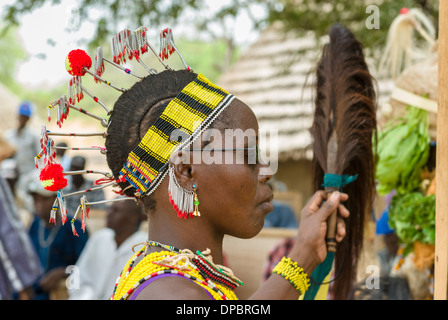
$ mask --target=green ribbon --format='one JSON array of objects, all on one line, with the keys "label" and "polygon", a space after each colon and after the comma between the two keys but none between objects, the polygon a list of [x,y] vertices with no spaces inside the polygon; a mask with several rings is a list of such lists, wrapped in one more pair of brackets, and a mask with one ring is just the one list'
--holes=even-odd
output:
[{"label": "green ribbon", "polygon": [[356,180],[358,176],[358,174],[357,174],[353,176],[345,175],[329,174],[325,174],[324,177],[324,181],[322,185],[324,187],[336,187],[340,189],[350,183]]}]

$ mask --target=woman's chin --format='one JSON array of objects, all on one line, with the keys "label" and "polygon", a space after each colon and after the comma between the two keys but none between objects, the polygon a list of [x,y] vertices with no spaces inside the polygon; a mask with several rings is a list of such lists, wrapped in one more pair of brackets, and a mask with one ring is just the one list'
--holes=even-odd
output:
[{"label": "woman's chin", "polygon": [[233,236],[244,239],[248,239],[252,238],[256,236],[260,233],[264,226],[265,218],[264,220],[265,215],[263,215],[263,217],[258,219],[250,224],[246,224],[243,229],[239,232],[232,235]]},{"label": "woman's chin", "polygon": [[273,205],[271,201],[265,201],[267,202],[262,202],[259,206],[260,208],[263,212],[265,216],[269,213],[273,211]]}]

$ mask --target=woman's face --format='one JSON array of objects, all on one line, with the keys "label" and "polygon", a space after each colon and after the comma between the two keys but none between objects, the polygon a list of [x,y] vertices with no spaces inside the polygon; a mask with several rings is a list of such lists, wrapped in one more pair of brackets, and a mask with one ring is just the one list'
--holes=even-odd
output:
[{"label": "woman's face", "polygon": [[[267,165],[255,162],[254,151],[227,151],[201,152],[202,158],[201,164],[196,164],[192,166],[199,201],[200,219],[208,219],[211,225],[216,228],[216,232],[242,238],[249,238],[255,236],[263,227],[265,217],[272,209],[272,192],[267,183],[271,176],[271,172]],[[203,146],[218,149],[246,148],[255,147],[257,143],[258,129],[258,123],[251,109],[241,101],[235,99],[225,111],[226,122],[225,129],[219,128],[221,135],[213,131],[203,134]]]}]

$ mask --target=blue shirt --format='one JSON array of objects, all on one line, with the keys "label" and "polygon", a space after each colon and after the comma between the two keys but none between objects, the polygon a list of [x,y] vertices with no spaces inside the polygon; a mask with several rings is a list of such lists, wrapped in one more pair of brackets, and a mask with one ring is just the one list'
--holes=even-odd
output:
[{"label": "blue shirt", "polygon": [[[55,225],[50,228],[46,228],[44,223],[36,214],[29,230],[32,243],[38,255],[41,265],[44,270],[44,274],[53,269],[61,267],[65,268],[70,265],[75,265],[88,239],[88,230],[84,233],[81,229],[81,222],[75,219],[75,226],[79,237],[73,235],[70,222],[71,217],[67,216],[67,221],[63,226],[60,220]],[[44,300],[49,299],[49,293],[43,291],[39,284],[40,278],[34,284],[35,300]]]},{"label": "blue shirt", "polygon": [[273,201],[273,211],[267,214],[265,221],[264,227],[269,228],[275,227],[284,228],[298,228],[297,218],[294,212],[291,207],[287,204],[279,201]]}]

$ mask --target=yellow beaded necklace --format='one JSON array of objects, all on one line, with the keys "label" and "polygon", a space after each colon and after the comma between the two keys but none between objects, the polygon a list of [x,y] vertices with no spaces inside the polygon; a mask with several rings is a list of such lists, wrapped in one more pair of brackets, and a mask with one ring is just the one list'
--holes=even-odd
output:
[{"label": "yellow beaded necklace", "polygon": [[[222,284],[217,281],[213,281],[209,278],[205,278],[198,267],[191,260],[197,261],[200,256],[205,257],[201,254],[195,256],[191,251],[187,250],[153,252],[147,255],[139,262],[134,266],[137,259],[145,252],[149,244],[148,242],[141,250],[132,256],[126,264],[117,280],[111,300],[127,300],[137,288],[146,281],[157,276],[169,273],[179,275],[192,280],[210,293],[215,300],[238,300],[233,290]],[[242,284],[236,277],[231,278]],[[210,265],[210,260],[206,262]]]}]

